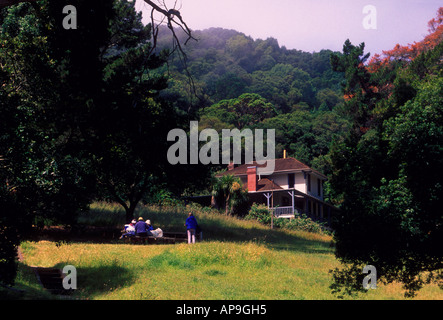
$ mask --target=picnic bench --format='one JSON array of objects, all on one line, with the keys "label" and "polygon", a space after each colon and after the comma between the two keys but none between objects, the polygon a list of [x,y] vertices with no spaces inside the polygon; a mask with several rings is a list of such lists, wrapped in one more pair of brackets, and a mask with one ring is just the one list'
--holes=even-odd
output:
[{"label": "picnic bench", "polygon": [[[143,244],[174,244],[180,242],[186,243],[188,239],[187,238],[187,232],[163,232],[163,236],[161,237],[148,236],[144,237],[136,236],[125,237],[124,239],[126,243]],[[202,232],[198,233],[200,234],[196,234],[196,240],[202,241],[203,236]]]}]

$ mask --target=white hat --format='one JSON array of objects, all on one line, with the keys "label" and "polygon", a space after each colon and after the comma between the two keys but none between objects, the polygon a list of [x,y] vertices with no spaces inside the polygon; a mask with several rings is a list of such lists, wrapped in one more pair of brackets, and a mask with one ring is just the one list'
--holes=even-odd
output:
[{"label": "white hat", "polygon": [[149,225],[151,224],[150,220],[146,220],[146,224],[150,224]]}]

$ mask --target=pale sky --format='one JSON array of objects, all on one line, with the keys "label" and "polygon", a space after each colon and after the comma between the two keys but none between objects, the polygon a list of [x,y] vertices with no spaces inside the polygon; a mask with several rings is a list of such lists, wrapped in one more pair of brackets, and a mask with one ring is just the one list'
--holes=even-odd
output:
[{"label": "pale sky", "polygon": [[[366,42],[366,52],[373,54],[392,49],[398,43],[406,45],[415,41],[421,41],[428,32],[427,22],[436,16],[438,8],[443,5],[442,0],[176,0],[157,0],[165,3],[171,9],[177,1],[176,9],[180,9],[181,15],[191,29],[196,30],[201,30],[213,27],[221,27],[229,29],[234,29],[256,39],[276,38],[281,46],[286,46],[287,49],[296,49],[311,52],[326,49],[341,51],[345,40],[349,38],[354,45]],[[363,8],[369,4],[376,8],[376,29],[365,29],[363,22],[368,13],[363,13]],[[144,12],[144,23],[149,22],[150,12],[150,7],[141,0],[136,0],[136,10]]]}]

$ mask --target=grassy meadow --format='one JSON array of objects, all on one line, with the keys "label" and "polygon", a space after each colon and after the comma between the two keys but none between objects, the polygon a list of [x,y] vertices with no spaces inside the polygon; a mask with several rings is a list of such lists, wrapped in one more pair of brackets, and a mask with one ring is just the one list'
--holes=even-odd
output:
[{"label": "grassy meadow", "polygon": [[[16,287],[26,289],[32,297],[56,299],[42,290],[29,270],[29,266],[52,267],[62,268],[66,265],[74,265],[77,270],[77,289],[71,298],[86,299],[180,299],[240,299],[286,299],[337,299],[329,289],[331,278],[329,270],[341,266],[334,256],[331,236],[298,231],[271,230],[255,221],[248,221],[227,216],[211,210],[194,208],[194,212],[204,231],[204,241],[191,245],[185,243],[166,245],[143,245],[125,244],[116,240],[105,243],[84,242],[26,241],[20,245],[25,260],[20,264]],[[185,231],[183,225],[189,208],[179,207],[159,207],[147,206],[138,208],[137,215],[151,220],[154,228],[159,227],[165,231]],[[91,206],[91,212],[79,217],[79,224],[121,226],[124,222],[124,212],[118,206],[104,203],[96,203]],[[400,284],[390,284],[346,299],[404,299]],[[443,299],[443,293],[437,286],[429,285],[418,293],[416,299]]]}]

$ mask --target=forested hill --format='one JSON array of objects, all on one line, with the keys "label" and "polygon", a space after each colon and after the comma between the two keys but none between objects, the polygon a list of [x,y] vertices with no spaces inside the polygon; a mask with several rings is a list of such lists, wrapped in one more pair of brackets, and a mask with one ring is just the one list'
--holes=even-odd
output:
[{"label": "forested hill", "polygon": [[[218,28],[212,28],[201,31],[194,31],[193,35],[198,41],[190,40],[184,48],[187,55],[189,71],[196,81],[200,94],[205,95],[207,99],[206,103],[212,104],[224,99],[238,98],[242,93],[257,93],[274,105],[280,113],[290,112],[293,105],[307,103],[309,109],[316,109],[321,108],[331,110],[340,100],[340,83],[343,79],[342,75],[333,72],[330,65],[330,50],[323,50],[317,53],[311,53],[298,50],[289,50],[279,44],[277,40],[273,38],[255,40],[237,31]],[[160,35],[158,42],[160,48],[171,46],[171,34],[165,29]],[[182,74],[184,65],[177,58],[173,63],[174,69]]]},{"label": "forested hill", "polygon": [[[343,74],[332,71],[330,60],[331,51],[327,50],[311,53],[298,50],[289,50],[281,45],[273,38],[255,40],[237,31],[218,28],[212,28],[201,31],[194,31],[193,35],[198,41],[190,40],[185,47],[187,69],[195,85],[196,96],[190,86],[190,81],[182,59],[175,55],[169,64],[170,80],[169,88],[163,94],[171,101],[175,101],[177,108],[191,114],[194,119],[200,119],[200,127],[211,127],[216,129],[229,128],[259,127],[276,129],[276,156],[281,156],[284,148],[289,154],[321,170],[328,171],[324,156],[328,153],[330,144],[334,137],[342,135],[347,126],[347,121],[336,112],[343,103],[341,84],[344,79]],[[172,46],[172,37],[170,31],[164,29],[159,32],[158,48],[167,48]]]}]

